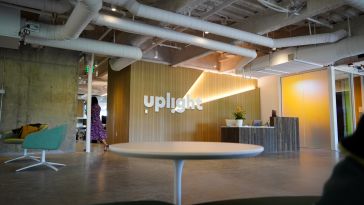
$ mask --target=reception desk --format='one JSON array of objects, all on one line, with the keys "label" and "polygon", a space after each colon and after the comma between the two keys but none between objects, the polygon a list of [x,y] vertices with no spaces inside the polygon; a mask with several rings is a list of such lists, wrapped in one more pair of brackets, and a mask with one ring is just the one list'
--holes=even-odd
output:
[{"label": "reception desk", "polygon": [[264,152],[268,153],[272,153],[292,151],[299,151],[299,122],[298,118],[282,117],[273,117],[274,127],[258,126],[229,127],[221,127],[221,142],[230,142],[251,144],[255,144],[260,145],[264,147]]}]

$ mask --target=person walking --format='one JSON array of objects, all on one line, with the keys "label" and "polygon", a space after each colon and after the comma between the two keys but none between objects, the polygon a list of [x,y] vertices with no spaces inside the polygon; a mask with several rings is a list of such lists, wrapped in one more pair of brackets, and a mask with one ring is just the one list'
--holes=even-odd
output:
[{"label": "person walking", "polygon": [[104,151],[106,151],[109,149],[109,145],[106,141],[107,136],[106,133],[105,129],[103,127],[102,123],[100,119],[100,111],[101,109],[98,103],[98,99],[94,96],[93,95],[91,102],[91,139],[93,140],[97,140],[103,143],[104,145]]}]

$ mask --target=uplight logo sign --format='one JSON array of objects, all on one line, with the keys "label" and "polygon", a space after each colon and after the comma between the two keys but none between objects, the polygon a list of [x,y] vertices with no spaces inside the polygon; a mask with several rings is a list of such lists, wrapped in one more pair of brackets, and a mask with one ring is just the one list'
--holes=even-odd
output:
[{"label": "uplight logo sign", "polygon": [[[148,108],[150,108],[154,107],[155,112],[159,112],[160,109],[163,108],[171,109],[171,113],[181,113],[185,112],[186,109],[196,109],[200,111],[203,110],[202,101],[202,99],[200,98],[193,99],[188,95],[183,98],[177,98],[171,97],[170,93],[168,91],[165,96],[150,96],[144,95],[144,106]],[[147,114],[147,109],[146,112]]]}]

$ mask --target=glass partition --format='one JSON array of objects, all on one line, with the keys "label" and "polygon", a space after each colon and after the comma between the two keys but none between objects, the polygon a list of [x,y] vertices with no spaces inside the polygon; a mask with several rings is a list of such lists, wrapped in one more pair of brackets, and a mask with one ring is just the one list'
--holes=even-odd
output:
[{"label": "glass partition", "polygon": [[336,105],[337,119],[338,139],[339,141],[343,139],[345,137],[353,133],[354,125],[353,119],[354,119],[352,96],[351,81],[350,74],[339,71],[335,71],[335,77],[336,99]]}]

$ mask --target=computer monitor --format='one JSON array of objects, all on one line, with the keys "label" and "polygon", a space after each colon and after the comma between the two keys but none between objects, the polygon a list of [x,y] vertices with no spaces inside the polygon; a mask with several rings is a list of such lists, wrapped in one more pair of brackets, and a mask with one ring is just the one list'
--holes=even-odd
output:
[{"label": "computer monitor", "polygon": [[253,120],[253,124],[251,125],[256,126],[262,126],[262,120]]}]

